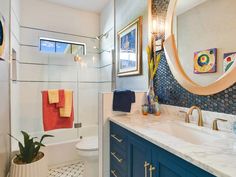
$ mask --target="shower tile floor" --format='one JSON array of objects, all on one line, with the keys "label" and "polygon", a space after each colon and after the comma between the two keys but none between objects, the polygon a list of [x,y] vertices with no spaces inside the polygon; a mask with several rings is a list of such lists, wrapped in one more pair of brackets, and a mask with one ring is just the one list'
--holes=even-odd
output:
[{"label": "shower tile floor", "polygon": [[69,164],[71,165],[66,165],[59,167],[53,168],[49,170],[49,176],[47,177],[83,177],[85,167],[84,162],[77,162],[79,163]]}]

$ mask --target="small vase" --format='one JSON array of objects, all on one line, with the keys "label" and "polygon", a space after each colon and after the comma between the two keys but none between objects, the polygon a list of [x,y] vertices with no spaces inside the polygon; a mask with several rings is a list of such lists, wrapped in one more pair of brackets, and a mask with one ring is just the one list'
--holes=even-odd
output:
[{"label": "small vase", "polygon": [[154,112],[153,107],[152,105],[153,105],[155,101],[154,102],[155,96],[155,94],[153,85],[153,81],[150,81],[150,85],[147,93],[147,99],[149,107],[149,113],[153,114],[153,110]]},{"label": "small vase", "polygon": [[148,115],[149,111],[149,107],[146,103],[145,105],[142,105],[142,114],[144,115]]},{"label": "small vase", "polygon": [[154,113],[156,116],[160,116],[161,113],[160,108],[160,104],[157,102],[155,102],[153,106],[154,106],[153,110],[154,108]]}]

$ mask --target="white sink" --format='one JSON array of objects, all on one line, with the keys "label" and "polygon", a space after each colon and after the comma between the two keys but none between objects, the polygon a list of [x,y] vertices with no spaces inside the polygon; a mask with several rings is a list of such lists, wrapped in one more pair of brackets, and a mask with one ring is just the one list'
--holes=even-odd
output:
[{"label": "white sink", "polygon": [[150,126],[156,130],[161,131],[177,138],[187,142],[190,143],[198,145],[209,143],[217,140],[222,139],[222,136],[217,135],[217,133],[213,132],[210,133],[202,131],[201,131],[200,127],[198,130],[198,127],[194,128],[175,123],[171,122],[173,123],[157,123],[154,125],[152,125]]}]

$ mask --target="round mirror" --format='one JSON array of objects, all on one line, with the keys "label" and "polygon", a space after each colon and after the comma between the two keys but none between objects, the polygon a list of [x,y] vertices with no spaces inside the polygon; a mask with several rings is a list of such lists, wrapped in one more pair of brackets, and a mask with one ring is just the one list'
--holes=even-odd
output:
[{"label": "round mirror", "polygon": [[171,0],[168,11],[166,27],[166,40],[164,45],[168,63],[173,74],[179,83],[190,92],[201,95],[209,95],[217,93],[233,85],[236,81],[236,46],[234,42],[236,39],[235,31],[236,27],[234,20],[236,17],[235,6],[236,8],[236,1],[234,0]]}]

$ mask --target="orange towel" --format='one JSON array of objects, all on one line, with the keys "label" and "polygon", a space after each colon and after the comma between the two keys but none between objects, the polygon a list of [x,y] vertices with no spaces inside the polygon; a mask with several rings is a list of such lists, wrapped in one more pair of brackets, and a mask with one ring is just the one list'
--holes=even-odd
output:
[{"label": "orange towel", "polygon": [[48,94],[49,102],[50,104],[59,103],[59,90],[48,90]]},{"label": "orange towel", "polygon": [[60,108],[60,117],[65,118],[66,118],[70,117],[72,109],[73,91],[69,90],[64,90],[65,96],[65,106],[62,108]]},{"label": "orange towel", "polygon": [[59,90],[59,103],[56,104],[56,107],[59,108],[63,108],[65,105],[65,94],[64,90]]},{"label": "orange towel", "polygon": [[[73,128],[74,116],[73,99],[72,97],[72,108],[70,117],[66,119],[64,119],[60,117],[59,108],[57,108],[55,104],[49,104],[48,91],[43,91],[42,94],[42,105],[43,117],[43,121],[44,131],[47,131],[56,129],[69,128]],[[63,92],[62,89],[61,92]]]}]

